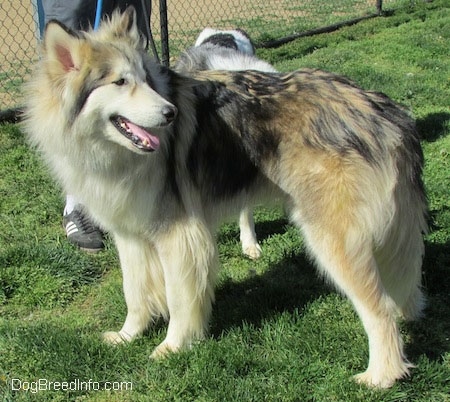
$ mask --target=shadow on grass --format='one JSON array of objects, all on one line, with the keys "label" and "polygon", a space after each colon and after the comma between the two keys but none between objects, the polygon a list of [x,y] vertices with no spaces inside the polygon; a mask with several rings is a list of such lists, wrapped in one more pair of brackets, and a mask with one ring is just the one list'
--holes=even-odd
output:
[{"label": "shadow on grass", "polygon": [[[211,334],[217,337],[230,328],[241,325],[245,322],[259,327],[263,321],[280,312],[302,310],[304,306],[321,295],[329,293],[330,291],[305,253],[300,252],[285,257],[279,262],[271,266],[264,274],[251,276],[242,282],[237,283],[230,279],[224,282],[216,291],[216,300],[213,310],[213,315],[211,325]],[[257,224],[255,228],[258,235],[258,240],[262,242],[272,236],[285,233],[288,220],[284,218],[273,220],[263,221]],[[239,229],[237,226],[235,232],[227,231],[227,237],[234,235],[237,240],[239,236]],[[299,244],[302,238],[299,233]]]},{"label": "shadow on grass", "polygon": [[408,332],[412,337],[412,341],[407,348],[407,354],[414,361],[418,356],[423,355],[434,361],[442,359],[443,354],[450,351],[450,305],[449,301],[450,289],[450,277],[449,273],[450,261],[450,242],[443,244],[435,244],[427,242],[423,267],[423,283],[424,289],[427,299],[427,305],[423,318],[416,322],[407,324]]},{"label": "shadow on grass", "polygon": [[215,337],[220,336],[227,329],[249,323],[259,328],[263,321],[280,312],[291,312],[295,310],[301,310],[311,301],[330,292],[330,290],[319,277],[310,263],[306,261],[304,256],[301,255],[286,259],[274,266],[263,275],[250,278],[241,283],[235,283],[231,280],[224,283],[216,292],[216,302],[214,306],[211,327],[211,334]]},{"label": "shadow on grass", "polygon": [[432,113],[421,119],[418,119],[416,123],[421,138],[429,142],[433,142],[444,136],[447,132],[450,125],[450,113],[441,112],[439,113]]},{"label": "shadow on grass", "polygon": [[[332,287],[326,285],[314,266],[304,253],[285,258],[262,275],[251,277],[240,283],[236,283],[231,280],[225,282],[217,290],[211,325],[211,335],[218,337],[231,328],[240,327],[246,322],[260,328],[264,321],[281,312],[301,311],[307,304],[319,297],[334,291]],[[412,338],[407,344],[406,353],[413,363],[422,355],[433,361],[439,361],[445,353],[450,351],[450,343],[448,338],[450,333],[450,305],[449,301],[450,287],[450,277],[448,270],[450,263],[450,243],[440,244],[426,242],[426,254],[423,266],[424,275],[423,280],[424,289],[428,302],[424,317],[419,321],[406,324],[406,334]],[[258,236],[263,239],[274,233],[264,230],[271,228],[277,233],[282,233],[288,221],[283,219],[275,222],[265,222],[257,227]]]}]

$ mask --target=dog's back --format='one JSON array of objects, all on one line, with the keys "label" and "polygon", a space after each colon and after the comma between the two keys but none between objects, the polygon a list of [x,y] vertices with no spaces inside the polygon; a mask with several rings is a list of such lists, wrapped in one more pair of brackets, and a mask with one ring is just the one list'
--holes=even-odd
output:
[{"label": "dog's back", "polygon": [[222,121],[240,137],[248,154],[265,175],[288,195],[291,219],[303,232],[309,251],[318,263],[320,271],[351,299],[369,336],[370,358],[368,370],[356,377],[361,382],[383,387],[391,386],[393,381],[408,374],[410,364],[404,357],[401,338],[395,320],[398,313],[409,319],[420,317],[424,304],[421,288],[421,268],[424,249],[423,234],[426,230],[426,199],[421,177],[423,158],[415,123],[399,106],[382,94],[363,90],[345,78],[318,70],[302,70],[289,74],[269,74],[258,72],[198,72],[196,78],[210,80],[212,87],[207,100]]},{"label": "dog's back", "polygon": [[216,30],[207,28],[202,31],[197,40],[195,46],[190,48],[181,54],[174,69],[180,73],[189,74],[200,70],[255,70],[269,72],[276,72],[276,69],[270,64],[256,57],[254,47],[248,35],[243,30]]}]

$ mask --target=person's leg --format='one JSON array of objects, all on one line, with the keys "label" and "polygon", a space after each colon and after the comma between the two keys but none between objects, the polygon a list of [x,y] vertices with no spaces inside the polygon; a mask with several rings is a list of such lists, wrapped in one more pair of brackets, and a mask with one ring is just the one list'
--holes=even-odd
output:
[{"label": "person's leg", "polygon": [[[70,1],[62,0],[42,0],[42,4],[44,12],[44,16],[45,24],[51,20],[57,20],[72,29],[81,29],[80,20],[81,18],[80,11],[91,3],[95,4],[95,0],[74,0]],[[83,14],[85,14],[90,10],[86,10]]]},{"label": "person's leg", "polygon": [[[92,222],[75,196],[68,194],[66,197],[66,203],[63,215],[63,226],[69,241],[83,250],[91,252],[97,252],[104,248],[103,239],[103,232],[96,226]],[[83,28],[87,28],[92,24],[95,17],[96,0],[74,0],[70,1],[62,0],[40,0],[44,14],[43,19],[46,23],[51,20],[58,20],[70,28],[77,30]]]}]

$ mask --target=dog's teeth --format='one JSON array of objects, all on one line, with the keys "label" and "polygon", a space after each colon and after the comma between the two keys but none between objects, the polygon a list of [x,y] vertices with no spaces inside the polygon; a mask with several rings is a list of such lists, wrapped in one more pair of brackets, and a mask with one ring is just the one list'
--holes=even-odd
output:
[{"label": "dog's teeth", "polygon": [[149,144],[149,141],[146,139],[143,140],[143,145],[146,146],[150,145]]}]

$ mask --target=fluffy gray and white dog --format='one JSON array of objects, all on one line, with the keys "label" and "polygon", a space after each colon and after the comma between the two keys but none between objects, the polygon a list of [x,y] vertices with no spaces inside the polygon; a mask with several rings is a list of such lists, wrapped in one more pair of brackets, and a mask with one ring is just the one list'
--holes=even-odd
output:
[{"label": "fluffy gray and white dog", "polygon": [[106,332],[103,339],[111,343],[128,342],[141,335],[157,316],[169,319],[166,338],[151,354],[156,358],[192,345],[205,334],[212,309],[218,264],[215,231],[224,217],[269,196],[284,204],[293,223],[301,230],[308,251],[323,275],[351,300],[365,328],[369,343],[369,361],[367,369],[355,379],[370,386],[387,387],[408,374],[411,366],[405,356],[397,316],[409,319],[420,317],[424,304],[421,275],[427,205],[422,178],[423,157],[414,120],[397,104],[381,93],[366,91],[344,77],[319,70],[304,69],[285,74],[262,71],[215,71],[198,69],[203,46],[182,56],[177,72],[154,63],[145,52],[136,26],[134,9],[128,9],[123,15],[116,14],[95,32],[79,33],[52,21],[45,30],[42,58],[26,90],[26,131],[63,187],[72,191],[94,217],[114,238],[119,254],[128,313],[121,330]]}]

